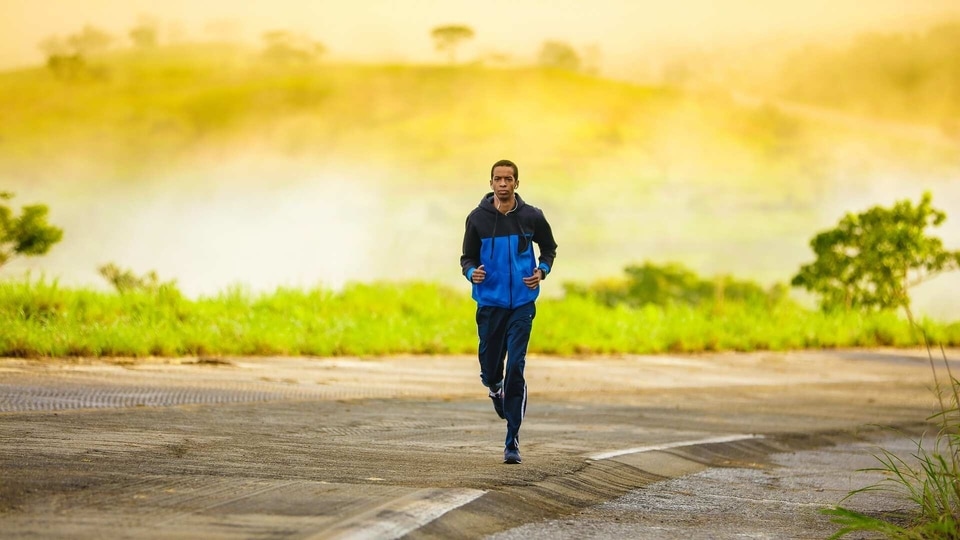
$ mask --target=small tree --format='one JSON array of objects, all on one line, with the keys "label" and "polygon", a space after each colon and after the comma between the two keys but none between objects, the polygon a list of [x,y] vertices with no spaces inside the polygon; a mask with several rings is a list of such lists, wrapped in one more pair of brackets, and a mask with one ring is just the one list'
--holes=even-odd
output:
[{"label": "small tree", "polygon": [[573,47],[566,43],[558,41],[547,41],[542,44],[538,57],[538,64],[543,67],[562,69],[572,71],[579,71],[581,66],[581,59],[579,55]]},{"label": "small tree", "polygon": [[66,42],[71,48],[74,53],[84,56],[99,53],[108,49],[115,39],[107,32],[91,25],[85,25],[81,30],[67,37]]},{"label": "small tree", "polygon": [[456,63],[456,51],[461,43],[474,37],[474,31],[469,27],[461,25],[445,25],[433,29],[431,35],[435,43],[435,47],[438,51],[447,53],[449,62],[452,64]]},{"label": "small tree", "polygon": [[139,24],[129,31],[129,36],[133,44],[136,49],[146,50],[156,48],[159,43],[159,24],[154,18],[145,16],[140,18]]},{"label": "small tree", "polygon": [[175,280],[167,282],[161,282],[156,271],[152,270],[141,276],[136,275],[132,270],[126,269],[122,269],[112,262],[98,267],[98,273],[105,279],[120,293],[139,292],[156,293],[162,291],[177,291]]},{"label": "small tree", "polygon": [[[47,219],[48,208],[42,204],[23,206],[21,216],[15,216],[13,210],[4,204],[0,203],[0,268],[16,255],[33,256],[45,254],[53,245],[61,240],[63,232],[60,228],[48,224]],[[14,197],[12,193],[0,192],[0,201],[8,200]]]},{"label": "small tree", "polygon": [[87,66],[87,60],[90,55],[94,55],[108,49],[113,41],[113,36],[91,25],[85,25],[82,30],[70,35],[65,39],[58,36],[50,36],[41,41],[38,46],[47,55],[47,66],[57,78],[68,80],[76,79],[83,75],[96,74],[97,70],[89,70]]},{"label": "small tree", "polygon": [[85,70],[86,64],[83,56],[78,52],[65,40],[58,36],[51,36],[40,42],[39,47],[47,56],[47,66],[57,79],[70,80],[78,78]]},{"label": "small tree", "polygon": [[939,226],[946,220],[946,213],[931,207],[932,195],[927,191],[916,206],[909,200],[897,201],[892,208],[876,206],[858,214],[848,213],[840,221],[837,227],[817,235],[809,242],[816,255],[815,261],[802,267],[790,283],[820,295],[823,310],[840,308],[887,309],[903,307],[912,324],[913,319],[908,289],[942,272],[960,268],[960,251],[947,251],[939,238],[926,236],[924,230],[929,226]]},{"label": "small tree", "polygon": [[263,57],[267,60],[277,64],[296,63],[308,63],[314,61],[326,52],[326,48],[322,43],[312,40],[308,36],[283,30],[268,31],[262,35],[264,43]]}]

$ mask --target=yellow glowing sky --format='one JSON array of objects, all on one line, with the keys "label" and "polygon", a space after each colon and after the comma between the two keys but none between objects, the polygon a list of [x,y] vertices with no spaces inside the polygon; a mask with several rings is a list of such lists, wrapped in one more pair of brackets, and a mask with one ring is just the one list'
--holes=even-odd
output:
[{"label": "yellow glowing sky", "polygon": [[381,59],[416,61],[437,59],[427,32],[437,24],[462,23],[473,27],[478,35],[464,56],[492,51],[530,57],[544,39],[562,39],[578,47],[597,45],[607,65],[666,46],[703,45],[775,38],[808,39],[843,36],[870,29],[902,28],[960,15],[960,3],[955,0],[802,0],[795,1],[755,0],[673,0],[669,1],[583,0],[275,0],[265,1],[203,0],[0,0],[0,68],[41,62],[42,58],[36,44],[48,35],[73,33],[87,23],[122,36],[141,16],[149,15],[188,39],[208,39],[213,32],[253,40],[264,30],[281,28],[304,31],[327,45],[332,55],[340,58]]}]

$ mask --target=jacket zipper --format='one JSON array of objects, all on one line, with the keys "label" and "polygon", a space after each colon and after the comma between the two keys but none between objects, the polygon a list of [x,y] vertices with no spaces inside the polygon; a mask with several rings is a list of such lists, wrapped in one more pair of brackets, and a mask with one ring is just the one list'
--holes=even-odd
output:
[{"label": "jacket zipper", "polygon": [[510,309],[514,309],[513,296],[513,271],[512,273],[513,265],[513,249],[509,242],[509,235],[508,238],[508,251],[509,273],[508,289],[509,291],[509,305]]}]

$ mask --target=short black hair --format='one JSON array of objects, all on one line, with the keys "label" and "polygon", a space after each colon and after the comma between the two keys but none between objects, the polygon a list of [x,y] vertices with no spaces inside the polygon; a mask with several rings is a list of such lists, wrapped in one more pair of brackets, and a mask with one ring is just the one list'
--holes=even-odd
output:
[{"label": "short black hair", "polygon": [[492,180],[494,169],[500,166],[508,166],[512,168],[513,172],[514,179],[517,180],[519,179],[519,173],[518,168],[516,164],[510,160],[505,159],[501,159],[492,165],[490,176]]}]

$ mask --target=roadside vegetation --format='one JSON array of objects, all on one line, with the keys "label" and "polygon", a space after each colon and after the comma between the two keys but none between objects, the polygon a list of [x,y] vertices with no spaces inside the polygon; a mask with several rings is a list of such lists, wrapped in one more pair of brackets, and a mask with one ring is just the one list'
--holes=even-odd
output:
[{"label": "roadside vegetation", "polygon": [[[475,305],[467,292],[425,283],[376,283],[347,285],[342,291],[282,289],[257,295],[236,287],[215,296],[189,299],[169,283],[119,292],[61,287],[55,282],[40,280],[0,281],[0,356],[37,357],[101,356],[264,355],[307,355],[472,354],[476,348]],[[773,296],[741,300],[728,299],[692,304],[677,296],[661,302],[632,305],[632,301],[611,304],[588,294],[571,294],[561,299],[545,299],[538,302],[537,333],[529,352],[562,355],[765,350],[848,347],[903,347],[920,345],[907,322],[892,312],[819,311],[803,307],[790,299]],[[960,346],[960,325],[923,321],[929,333],[947,345]],[[671,290],[689,297],[699,292],[687,289]]]},{"label": "roadside vegetation", "polygon": [[[842,538],[848,534],[868,532],[894,539],[960,539],[960,382],[953,373],[949,360],[943,347],[938,347],[943,370],[939,376],[933,350],[927,341],[927,349],[934,382],[934,390],[939,406],[938,412],[927,419],[936,430],[930,438],[920,437],[913,440],[916,450],[905,457],[881,448],[874,456],[878,462],[876,466],[862,471],[882,473],[883,477],[880,481],[849,493],[839,505],[823,510],[840,528],[830,539]],[[865,492],[891,492],[909,503],[906,513],[882,514],[857,512],[841,504]]]},{"label": "roadside vegetation", "polygon": [[[946,221],[946,215],[932,206],[932,197],[926,193],[916,205],[906,199],[889,208],[877,207],[843,217],[836,228],[817,234],[810,243],[817,257],[799,270],[792,283],[818,294],[821,309],[806,308],[790,297],[784,283],[766,287],[730,276],[704,278],[680,264],[628,264],[622,277],[588,284],[566,283],[562,299],[543,299],[530,352],[561,355],[774,350],[841,347],[920,346],[925,338],[946,346],[960,345],[960,325],[915,318],[910,309],[909,287],[939,273],[960,268],[960,251],[946,250],[940,240],[925,231]],[[475,351],[474,305],[466,291],[427,283],[353,283],[340,291],[283,289],[257,295],[236,287],[214,296],[191,299],[181,293],[174,280],[164,281],[153,271],[141,276],[110,262],[97,270],[115,291],[62,288],[54,280],[0,280],[0,356],[43,357],[80,356],[305,355],[467,354]],[[46,208],[39,204],[18,219],[10,208],[0,207],[9,242],[26,239],[48,251],[63,232],[46,222]],[[903,307],[906,320],[896,313]]]},{"label": "roadside vegetation", "polygon": [[[864,492],[887,491],[903,497],[910,505],[906,515],[862,513],[840,505],[823,510],[841,528],[830,538],[840,538],[853,532],[870,532],[897,539],[960,539],[960,382],[954,374],[944,347],[950,340],[942,335],[931,335],[929,326],[916,321],[910,306],[909,287],[943,271],[960,268],[960,251],[946,251],[939,239],[923,234],[926,226],[939,226],[946,218],[944,213],[932,207],[930,194],[925,194],[918,205],[902,200],[891,208],[875,207],[863,213],[846,215],[836,229],[817,235],[810,244],[818,254],[817,261],[802,268],[792,283],[819,292],[824,306],[855,307],[862,311],[902,308],[913,331],[927,351],[939,409],[928,420],[936,430],[931,439],[922,436],[914,440],[916,450],[906,457],[881,448],[874,456],[879,464],[865,471],[878,472],[885,476],[879,482],[851,492],[844,501]],[[934,349],[939,349],[942,366],[934,359]]]}]

